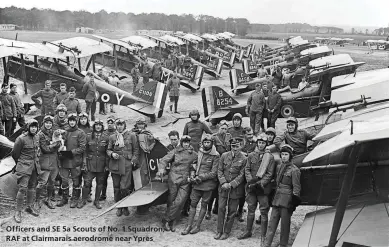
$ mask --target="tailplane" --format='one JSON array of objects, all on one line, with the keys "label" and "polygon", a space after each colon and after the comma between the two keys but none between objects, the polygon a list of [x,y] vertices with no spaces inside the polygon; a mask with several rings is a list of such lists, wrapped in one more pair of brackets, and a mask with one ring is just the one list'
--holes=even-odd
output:
[{"label": "tailplane", "polygon": [[222,89],[220,87],[214,86],[210,86],[212,87],[203,88],[202,91],[202,99],[205,118],[222,108],[234,105],[238,105],[239,103],[226,92]]}]

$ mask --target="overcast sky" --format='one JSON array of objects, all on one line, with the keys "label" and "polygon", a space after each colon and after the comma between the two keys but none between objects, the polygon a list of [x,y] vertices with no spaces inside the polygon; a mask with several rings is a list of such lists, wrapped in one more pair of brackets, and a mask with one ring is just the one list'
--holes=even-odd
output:
[{"label": "overcast sky", "polygon": [[340,25],[363,26],[374,26],[387,27],[389,24],[389,0],[232,0],[132,0],[67,0],[63,1],[57,0],[16,0],[8,1],[4,0],[0,2],[0,7],[6,7],[12,5],[29,9],[34,7],[41,8],[49,8],[57,10],[86,10],[92,12],[97,12],[104,8],[107,12],[131,12],[136,14],[153,12],[169,14],[184,14],[184,13],[197,15],[201,14],[210,15],[223,18],[232,17],[238,18],[239,17],[246,18],[252,23],[266,23],[271,24],[280,23],[295,22],[308,23],[312,25]]}]

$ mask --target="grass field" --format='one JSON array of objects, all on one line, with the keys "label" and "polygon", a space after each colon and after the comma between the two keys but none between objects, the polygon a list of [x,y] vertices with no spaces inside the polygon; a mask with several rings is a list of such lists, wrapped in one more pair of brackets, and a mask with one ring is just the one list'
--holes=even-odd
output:
[{"label": "grass field", "polygon": [[[95,209],[93,205],[89,204],[82,209],[71,209],[67,206],[50,210],[43,206],[41,216],[37,218],[24,214],[23,223],[19,225],[23,227],[42,226],[51,226],[58,225],[70,227],[74,225],[86,227],[95,226],[115,226],[119,228],[130,226],[146,226],[160,227],[160,220],[165,210],[165,205],[153,207],[147,216],[136,215],[134,207],[130,209],[130,217],[117,217],[114,210],[97,219],[93,218],[100,212]],[[181,219],[178,223],[178,231],[174,233],[169,232],[165,233],[139,234],[137,235],[154,237],[154,242],[132,243],[141,246],[169,246],[173,245],[188,246],[237,246],[244,247],[259,246],[259,227],[255,224],[253,237],[242,241],[236,240],[237,235],[247,226],[245,222],[235,222],[231,237],[227,240],[222,242],[212,239],[216,229],[216,218],[214,214],[211,220],[204,220],[201,232],[196,235],[181,236],[179,232],[185,227],[186,218]],[[158,119],[156,123],[148,123],[148,129],[165,144],[168,144],[167,133],[172,130],[178,130],[181,134],[187,120],[181,120],[174,124],[169,124],[178,117],[187,117],[189,112],[193,109],[198,109],[202,117],[203,111],[200,92],[193,93],[183,87],[181,92],[178,110],[180,114],[172,114],[166,111],[162,117]],[[364,47],[359,47],[352,44],[345,47],[333,46],[335,54],[347,53],[356,61],[367,62],[357,70],[368,70],[386,68],[389,64],[388,52],[378,51],[372,54],[365,54],[369,51]],[[18,40],[34,42],[40,42],[44,40],[55,40],[78,36],[90,37],[90,35],[81,35],[77,33],[39,32],[18,31]],[[288,247],[292,245],[295,237],[304,219],[306,213],[316,210],[316,206],[299,206],[292,217],[291,233]],[[216,80],[207,75],[204,76],[201,87],[218,86],[230,93],[228,70],[224,69],[220,79]],[[134,123],[134,120],[141,115],[125,107],[115,106],[116,114],[126,120],[130,129]],[[254,43],[258,46],[266,43],[273,47],[283,44],[277,41],[268,41],[241,39],[234,39],[236,43],[244,45]],[[109,179],[108,198],[102,205],[104,210],[113,205],[113,191],[111,178]],[[72,243],[71,246],[107,246],[106,242],[85,242]],[[0,215],[9,216],[13,213],[14,205],[3,207],[0,202]],[[101,35],[116,39],[132,34],[120,33],[111,33]],[[285,129],[285,119],[278,119],[276,128],[279,133]],[[25,233],[25,236],[37,235],[62,236],[65,233]],[[14,39],[16,32],[1,32],[0,37]],[[248,97],[247,93],[235,97],[239,103],[245,103]],[[113,233],[114,237],[133,236],[133,233],[121,232]],[[9,244],[8,246],[35,246],[37,245],[26,242]],[[280,230],[278,228],[272,247],[278,246]],[[125,81],[122,88],[131,91],[132,86],[130,81]],[[68,233],[72,236],[90,236],[90,233]],[[128,246],[128,242],[113,242],[117,246]],[[243,126],[249,126],[249,118],[243,118]],[[38,246],[53,246],[53,242],[45,242]],[[69,246],[69,243],[63,243],[57,242],[55,246]],[[2,233],[0,227],[0,242],[4,240],[5,232]],[[12,219],[2,227],[15,225]],[[107,232],[103,233],[96,233],[97,236],[107,236]],[[105,121],[108,116],[97,116]],[[39,111],[32,115],[26,117],[31,118],[40,112]],[[0,78],[4,77],[1,66]],[[241,64],[236,64],[235,68],[241,68]],[[19,233],[6,233],[15,236]],[[169,126],[162,127],[165,123]]]}]

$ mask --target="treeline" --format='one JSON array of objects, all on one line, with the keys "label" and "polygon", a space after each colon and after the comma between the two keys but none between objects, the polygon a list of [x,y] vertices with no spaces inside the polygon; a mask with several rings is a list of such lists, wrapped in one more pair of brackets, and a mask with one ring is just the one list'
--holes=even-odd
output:
[{"label": "treeline", "polygon": [[311,24],[303,23],[287,23],[285,24],[251,24],[251,26],[249,32],[250,33],[272,32],[283,33],[343,33],[344,30],[340,28],[335,27],[313,26],[309,25]]},{"label": "treeline", "polygon": [[13,7],[0,8],[0,24],[13,24],[17,25],[21,28],[29,30],[69,31],[74,31],[78,27],[88,27],[96,29],[123,30],[138,30],[142,29],[153,30],[161,30],[206,33],[221,32],[228,31],[243,36],[247,34],[250,27],[249,21],[244,18],[230,18],[224,19],[206,15],[195,16],[190,14],[178,15],[167,15],[160,13],[144,13],[136,15],[132,13],[115,12],[107,13],[104,9],[96,13],[91,13],[87,11],[57,11],[49,9],[41,9],[33,8],[29,10],[12,6]]}]

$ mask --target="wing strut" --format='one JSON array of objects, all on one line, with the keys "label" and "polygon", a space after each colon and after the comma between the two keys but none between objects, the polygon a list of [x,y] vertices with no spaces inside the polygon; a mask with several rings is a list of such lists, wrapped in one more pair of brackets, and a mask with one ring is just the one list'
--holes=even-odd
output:
[{"label": "wing strut", "polygon": [[332,228],[329,242],[328,247],[335,247],[338,240],[338,236],[345,212],[348,200],[352,187],[356,171],[356,166],[359,159],[360,152],[361,146],[360,144],[355,144],[352,148],[351,152],[350,152],[348,165],[347,172],[344,178],[341,190],[339,199],[337,204],[336,209],[334,220]]}]

